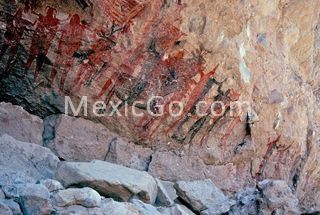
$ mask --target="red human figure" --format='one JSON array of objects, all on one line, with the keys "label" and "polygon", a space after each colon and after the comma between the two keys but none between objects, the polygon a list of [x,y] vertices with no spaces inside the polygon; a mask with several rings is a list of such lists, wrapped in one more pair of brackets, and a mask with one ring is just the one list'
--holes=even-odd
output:
[{"label": "red human figure", "polygon": [[113,45],[113,41],[112,40],[104,39],[99,39],[92,47],[93,53],[88,57],[88,61],[87,63],[83,63],[77,73],[77,76],[74,85],[74,90],[76,90],[82,87],[85,81],[85,80],[89,80],[95,74],[99,68],[103,68],[105,63],[110,61],[111,55],[110,51],[109,51]]},{"label": "red human figure", "polygon": [[47,14],[44,16],[40,14],[37,14],[39,17],[36,29],[36,31],[33,36],[30,50],[29,57],[26,64],[26,71],[27,69],[28,71],[36,57],[36,67],[34,73],[34,80],[36,83],[38,76],[38,74],[42,67],[44,62],[45,62],[47,53],[56,34],[58,26],[60,22],[56,17],[56,13],[57,13],[56,9],[51,7],[48,7]]},{"label": "red human figure", "polygon": [[63,69],[60,81],[60,89],[63,90],[65,81],[69,71],[72,66],[74,62],[73,55],[80,47],[82,43],[82,38],[85,30],[85,26],[81,24],[80,16],[78,14],[74,14],[71,18],[69,23],[64,26],[61,31],[62,33],[61,37],[59,41],[57,53],[58,55],[49,77],[50,81],[52,84],[57,74],[57,69],[60,65]]},{"label": "red human figure", "polygon": [[19,8],[15,15],[12,17],[8,18],[7,24],[6,27],[6,31],[4,35],[3,45],[2,46],[0,55],[0,59],[3,59],[2,58],[8,49],[9,49],[9,57],[6,68],[7,72],[11,66],[11,64],[15,57],[17,53],[19,43],[27,26],[32,24],[32,23],[22,18],[23,12],[22,8]]}]

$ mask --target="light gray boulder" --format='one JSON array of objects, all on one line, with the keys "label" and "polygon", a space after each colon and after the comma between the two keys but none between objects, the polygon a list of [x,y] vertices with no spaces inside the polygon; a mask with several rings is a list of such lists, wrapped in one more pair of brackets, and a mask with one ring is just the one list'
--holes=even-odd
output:
[{"label": "light gray boulder", "polygon": [[45,118],[44,123],[44,128],[45,126],[43,137],[45,146],[49,148],[59,157],[65,160],[70,161],[91,161],[96,159],[99,160],[104,160],[108,151],[110,143],[117,136],[111,132],[104,126],[98,123],[93,122],[82,118],[78,118],[72,117],[65,115],[55,115]]},{"label": "light gray boulder", "polygon": [[43,121],[37,116],[30,114],[26,111],[20,106],[12,105],[11,103],[7,103],[1,102],[0,105],[0,136],[7,134],[11,136],[20,141],[25,142],[33,143],[42,145]]},{"label": "light gray boulder", "polygon": [[56,179],[62,182],[65,187],[72,185],[80,186],[85,184],[86,186],[91,187],[98,191],[100,194],[124,201],[126,201],[135,196],[147,203],[154,203],[156,198],[157,190],[157,185],[155,179],[146,172],[141,171],[102,161],[93,161],[91,162],[63,162],[56,174]]},{"label": "light gray boulder", "polygon": [[39,180],[47,178],[52,178],[58,166],[59,160],[50,150],[44,147],[35,144],[23,142],[17,140],[12,137],[7,135],[0,136],[0,185],[15,184],[31,182],[34,183]]},{"label": "light gray boulder", "polygon": [[147,204],[137,199],[134,198],[129,201],[138,208],[139,212],[140,215],[161,215],[161,214],[156,207],[152,206],[154,205]]},{"label": "light gray boulder", "polygon": [[138,208],[134,205],[132,203],[124,202],[117,202],[110,198],[106,199],[105,198],[102,202],[101,210],[103,215],[141,215]]},{"label": "light gray boulder", "polygon": [[60,207],[64,207],[74,205],[80,205],[89,208],[95,207],[99,207],[101,204],[101,197],[98,192],[97,192],[91,188],[85,187],[87,188],[71,188],[64,190],[60,190],[56,193],[53,196],[53,201],[56,206]]},{"label": "light gray boulder", "polygon": [[124,140],[125,139],[116,138],[111,142],[105,161],[118,164],[121,165],[131,168],[143,171],[147,171],[153,152],[150,148],[143,147],[129,142]]},{"label": "light gray boulder", "polygon": [[52,179],[43,179],[45,180],[41,180],[40,183],[41,184],[43,184],[49,191],[50,192],[58,191],[59,190],[63,190],[64,188],[60,182]]},{"label": "light gray boulder", "polygon": [[190,205],[194,210],[201,214],[206,215],[211,215],[220,214],[228,212],[231,206],[235,204],[235,202],[224,195],[222,191],[214,185],[212,181],[208,179],[204,180],[192,181],[187,182],[185,181],[179,181],[174,185],[177,191],[177,195]]},{"label": "light gray boulder", "polygon": [[[1,199],[0,201],[0,205],[5,205],[10,208],[11,211],[13,215],[22,215],[22,212],[19,205],[14,200],[10,199]],[[0,214],[2,215],[1,211]]]},{"label": "light gray boulder", "polygon": [[174,201],[178,196],[176,195],[176,191],[174,188],[174,183],[172,182],[166,181],[162,181],[158,179],[156,179],[158,187],[158,191],[156,200],[156,204],[160,206],[170,206],[174,205]]},{"label": "light gray boulder", "polygon": [[38,184],[24,184],[19,186],[18,187],[18,200],[23,213],[24,214],[30,214],[45,215],[50,214],[53,210],[52,206],[50,202],[50,195],[48,190],[44,185]]},{"label": "light gray boulder", "polygon": [[159,210],[161,214],[162,215],[195,215],[192,211],[183,205],[177,204],[176,205],[169,207],[164,207],[159,209]]}]

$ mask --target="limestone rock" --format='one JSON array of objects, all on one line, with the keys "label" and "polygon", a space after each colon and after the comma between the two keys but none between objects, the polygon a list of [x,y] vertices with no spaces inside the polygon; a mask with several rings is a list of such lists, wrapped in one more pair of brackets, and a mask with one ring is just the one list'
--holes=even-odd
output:
[{"label": "limestone rock", "polygon": [[18,189],[19,201],[21,209],[24,214],[34,214],[45,215],[50,214],[53,210],[52,206],[50,202],[50,195],[48,190],[44,185],[38,184],[24,184],[18,187]]},{"label": "limestone rock", "polygon": [[57,171],[56,178],[63,183],[64,186],[76,185],[78,186],[85,185],[93,188],[101,194],[125,201],[128,201],[131,197],[136,196],[143,201],[154,204],[157,192],[157,187],[155,179],[147,173],[118,165],[102,161],[93,161],[91,162],[64,162]]},{"label": "limestone rock", "polygon": [[149,164],[151,160],[151,156],[153,152],[151,149],[143,147],[138,145],[134,145],[133,143],[129,143],[119,138],[117,138],[112,141],[109,147],[109,150],[106,157],[106,161],[114,163],[143,171],[147,171]]},{"label": "limestone rock", "polygon": [[174,204],[174,200],[179,196],[176,195],[176,191],[174,188],[174,183],[172,182],[166,181],[162,181],[158,179],[156,179],[158,187],[158,192],[156,200],[156,204],[162,206],[171,206]]},{"label": "limestone rock", "polygon": [[198,180],[199,181],[189,181],[191,182],[180,181],[175,184],[175,188],[176,188],[178,196],[188,203],[194,210],[201,214],[210,215],[225,213],[229,210],[231,206],[235,204],[235,202],[226,197],[221,190],[220,190],[213,184],[211,180],[207,179],[202,181]]},{"label": "limestone rock", "polygon": [[52,192],[64,189],[64,188],[60,182],[52,179],[43,179],[45,180],[41,180],[40,183],[41,184],[45,186],[50,191],[48,192]]},{"label": "limestone rock", "polygon": [[53,151],[59,157],[65,160],[72,161],[89,161],[97,159],[98,160],[104,160],[106,155],[108,151],[109,145],[116,136],[102,125],[82,118],[77,118],[64,115],[54,115],[45,119],[44,125],[45,123],[44,139],[45,145]]},{"label": "limestone rock", "polygon": [[35,144],[18,141],[11,137],[7,135],[3,135],[0,139],[0,184],[8,184],[26,182],[35,182],[42,179],[47,178],[51,178],[56,170],[59,162],[59,160],[49,149],[39,146]]},{"label": "limestone rock", "polygon": [[38,117],[29,113],[19,106],[13,105],[8,103],[0,102],[0,136],[6,134],[11,136],[20,141],[42,145],[43,121]]},{"label": "limestone rock", "polygon": [[56,193],[53,197],[55,205],[59,207],[64,207],[72,205],[81,205],[88,208],[95,207],[99,207],[101,203],[101,196],[95,190],[85,187],[87,188],[69,188],[65,190],[61,190]]}]

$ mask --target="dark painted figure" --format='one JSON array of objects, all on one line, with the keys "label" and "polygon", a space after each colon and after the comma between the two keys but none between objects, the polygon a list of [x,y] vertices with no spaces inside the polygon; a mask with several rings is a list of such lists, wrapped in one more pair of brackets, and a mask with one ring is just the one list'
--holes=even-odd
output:
[{"label": "dark painted figure", "polygon": [[32,11],[36,8],[37,4],[37,0],[26,0],[24,1],[25,7],[25,12],[28,12],[30,10]]},{"label": "dark painted figure", "polygon": [[73,56],[75,52],[79,49],[82,43],[82,38],[85,30],[85,26],[81,24],[80,18],[78,14],[74,14],[71,18],[69,23],[64,26],[61,31],[62,35],[59,41],[57,53],[58,55],[55,62],[50,75],[51,84],[56,76],[58,67],[62,67],[62,72],[60,82],[60,89],[63,90],[66,78],[70,70],[74,63],[74,59]]},{"label": "dark painted figure", "polygon": [[22,8],[19,8],[15,15],[8,18],[6,27],[6,31],[5,33],[0,55],[0,61],[4,55],[9,48],[9,57],[5,71],[6,70],[7,71],[13,66],[13,62],[18,50],[19,43],[22,38],[23,34],[27,27],[27,26],[32,24],[32,23],[22,18],[23,12]]},{"label": "dark painted figure", "polygon": [[56,34],[59,23],[59,21],[56,17],[56,13],[57,13],[56,9],[51,7],[48,7],[47,12],[48,13],[44,16],[40,14],[37,14],[39,18],[38,19],[37,24],[36,31],[33,36],[30,50],[29,57],[26,64],[26,71],[27,69],[28,71],[31,66],[35,58],[36,60],[36,67],[34,73],[34,80],[36,83],[38,76],[38,74],[47,58],[46,56],[53,40]]}]

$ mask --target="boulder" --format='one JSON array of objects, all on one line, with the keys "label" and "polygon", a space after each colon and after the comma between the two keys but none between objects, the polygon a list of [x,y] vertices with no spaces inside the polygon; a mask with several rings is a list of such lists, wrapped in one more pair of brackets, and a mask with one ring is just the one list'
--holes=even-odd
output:
[{"label": "boulder", "polygon": [[57,180],[61,181],[65,187],[72,186],[86,186],[91,187],[98,191],[100,194],[124,201],[128,201],[131,197],[136,196],[140,199],[148,203],[154,203],[157,192],[157,185],[155,179],[147,173],[145,172],[132,169],[118,165],[102,161],[93,161],[91,162],[63,162],[57,172],[56,176]]},{"label": "boulder", "polygon": [[195,215],[192,211],[185,206],[183,205],[177,204],[175,205],[170,207],[164,208],[160,208],[159,210],[162,215]]},{"label": "boulder", "polygon": [[52,206],[50,202],[50,195],[48,190],[44,185],[38,184],[24,184],[20,186],[18,186],[18,200],[23,213],[24,214],[30,214],[45,215],[50,214],[53,210]]},{"label": "boulder", "polygon": [[97,207],[93,208],[87,208],[83,206],[79,205],[70,205],[72,206],[62,207],[54,207],[54,214],[63,215],[106,215],[111,211],[108,211],[104,213],[101,209]]},{"label": "boulder", "polygon": [[130,202],[134,204],[137,208],[139,210],[139,214],[144,215],[161,215],[161,214],[156,207],[153,206],[149,204],[147,204],[137,199],[131,199]]},{"label": "boulder", "polygon": [[44,134],[44,141],[45,145],[53,151],[58,157],[68,161],[89,161],[97,159],[98,160],[104,160],[108,151],[109,145],[115,137],[115,135],[109,131],[106,127],[98,123],[93,122],[82,118],[78,118],[72,117],[65,115],[55,115],[45,118],[44,123],[45,127]]},{"label": "boulder", "polygon": [[299,208],[298,203],[299,205],[299,201],[297,198],[292,192],[292,191],[289,187],[285,181],[279,180],[272,180],[266,179],[258,183],[258,186],[261,191],[263,198],[265,204],[268,211],[272,211],[277,210],[282,211],[282,213],[289,214],[300,214]]},{"label": "boulder", "polygon": [[12,137],[7,135],[0,136],[0,149],[1,147],[0,156],[0,185],[11,184],[16,184],[24,182],[35,182],[39,180],[52,177],[58,166],[59,160],[50,150],[41,146],[35,144],[22,142],[17,140]]},{"label": "boulder", "polygon": [[87,188],[71,188],[64,190],[59,190],[53,197],[54,204],[59,207],[64,207],[74,205],[81,205],[88,208],[97,207],[99,207],[101,203],[101,196],[96,191],[91,188],[85,187]]},{"label": "boulder", "polygon": [[144,147],[137,145],[133,143],[128,143],[128,142],[123,140],[123,139],[118,138],[111,142],[111,143],[105,160],[109,162],[110,162],[122,165],[127,167],[132,168],[143,171],[147,170],[150,162],[153,151],[149,148]]},{"label": "boulder", "polygon": [[174,188],[174,183],[172,182],[166,181],[162,181],[158,179],[156,179],[158,187],[158,191],[156,200],[156,204],[160,206],[171,206],[174,204],[174,200],[179,196],[176,195],[176,191]]},{"label": "boulder", "polygon": [[13,215],[13,213],[11,209],[7,205],[0,201],[0,214],[3,215]]},{"label": "boulder", "polygon": [[[22,213],[19,205],[14,200],[10,199],[4,199],[0,200],[0,205],[5,205],[10,208],[11,211],[13,215],[21,215]],[[2,215],[1,210],[0,208],[0,214]]]},{"label": "boulder", "polygon": [[42,145],[43,121],[37,116],[30,114],[26,111],[20,106],[12,105],[11,103],[7,103],[1,102],[0,105],[0,136],[7,134],[22,142],[27,142]]},{"label": "boulder", "polygon": [[0,199],[5,199],[5,195],[2,189],[0,187]]},{"label": "boulder", "polygon": [[191,206],[193,210],[201,214],[206,215],[212,215],[226,213],[235,202],[226,197],[221,190],[216,187],[211,180],[207,179],[207,180],[190,181],[188,182],[184,181],[180,181],[175,184],[175,187],[177,191],[177,195]]},{"label": "boulder", "polygon": [[103,215],[107,215],[111,214],[118,215],[141,215],[141,214],[139,210],[136,206],[131,203],[123,202],[117,202],[110,198],[109,198],[102,201],[101,211],[103,212]]},{"label": "boulder", "polygon": [[255,188],[247,188],[235,194],[235,196],[236,204],[232,206],[229,212],[227,212],[231,215],[254,214],[258,213],[256,212],[258,211],[262,211],[261,203],[261,199],[262,197],[260,191]]},{"label": "boulder", "polygon": [[48,192],[52,192],[64,189],[64,188],[60,182],[52,179],[43,179],[45,180],[41,180],[40,183],[41,184],[42,184],[50,191]]}]

